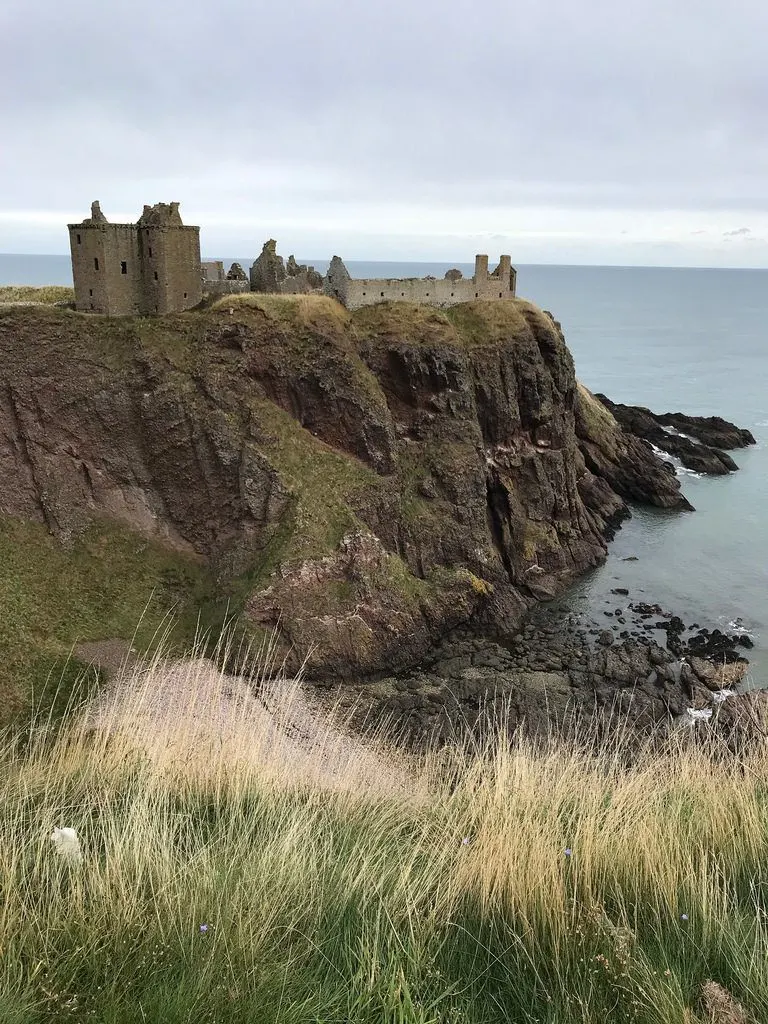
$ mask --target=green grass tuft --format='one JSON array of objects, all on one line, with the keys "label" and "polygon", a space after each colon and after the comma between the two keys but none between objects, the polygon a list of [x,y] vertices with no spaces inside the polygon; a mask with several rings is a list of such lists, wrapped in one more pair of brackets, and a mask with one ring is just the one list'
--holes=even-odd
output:
[{"label": "green grass tuft", "polygon": [[[0,724],[29,706],[30,700],[47,707],[54,699],[65,702],[82,667],[73,653],[77,643],[118,637],[144,650],[169,626],[174,637],[193,637],[197,622],[197,607],[207,595],[206,571],[195,562],[112,524],[97,524],[69,548],[65,548],[41,526],[0,517],[0,606],[3,616],[0,668]],[[175,617],[170,628],[168,615]]]}]

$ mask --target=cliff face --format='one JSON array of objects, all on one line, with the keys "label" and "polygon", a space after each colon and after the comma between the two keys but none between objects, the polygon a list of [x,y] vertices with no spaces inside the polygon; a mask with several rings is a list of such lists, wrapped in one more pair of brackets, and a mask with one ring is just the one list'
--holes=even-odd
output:
[{"label": "cliff face", "polygon": [[604,556],[606,536],[625,513],[624,497],[684,508],[675,476],[663,469],[647,447],[624,434],[604,407],[577,389],[572,359],[555,321],[529,303],[469,304],[446,312],[398,303],[369,307],[350,315],[330,299],[260,297],[208,311],[150,320],[106,320],[66,311],[24,308],[0,311],[0,477],[4,481],[2,516],[39,521],[66,546],[74,546],[92,521],[115,520],[212,569],[219,599],[231,600],[255,629],[277,628],[296,661],[308,655],[311,671],[349,676],[398,668],[415,660],[450,626],[473,619],[488,628],[510,628],[537,598],[552,595]]}]

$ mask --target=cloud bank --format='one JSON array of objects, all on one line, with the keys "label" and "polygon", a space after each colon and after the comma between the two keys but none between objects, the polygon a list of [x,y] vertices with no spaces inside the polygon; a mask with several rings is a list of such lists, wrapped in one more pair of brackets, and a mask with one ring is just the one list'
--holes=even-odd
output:
[{"label": "cloud bank", "polygon": [[0,252],[65,252],[65,222],[85,216],[94,197],[112,220],[136,220],[144,202],[180,200],[185,221],[200,224],[206,254],[257,253],[264,239],[274,234],[284,250],[319,259],[337,252],[349,258],[471,260],[475,251],[509,251],[517,262],[768,266],[768,84],[763,70],[768,8],[757,0],[670,5],[666,0],[572,3],[568,0],[498,0],[481,6],[465,0],[344,0],[292,0],[292,4],[147,0],[121,5],[85,0],[40,0],[36,6],[6,0],[0,10],[0,131]]}]

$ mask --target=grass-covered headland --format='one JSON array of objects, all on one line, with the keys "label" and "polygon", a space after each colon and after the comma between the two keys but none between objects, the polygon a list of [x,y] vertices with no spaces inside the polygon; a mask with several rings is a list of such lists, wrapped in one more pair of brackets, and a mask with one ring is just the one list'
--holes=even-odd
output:
[{"label": "grass-covered headland", "polygon": [[[665,750],[623,757],[618,747],[597,756],[566,742],[545,750],[503,739],[419,759],[357,743],[332,728],[318,734],[278,689],[254,698],[246,683],[190,663],[180,671],[156,662],[138,691],[127,685],[86,719],[72,714],[58,732],[37,725],[23,743],[5,742],[0,757],[0,1015],[3,1024],[43,1024],[50,1021],[270,1024],[503,1022],[687,1024],[768,1020],[768,758],[763,750],[739,757],[684,737]],[[76,829],[83,861],[67,860],[50,840],[54,827]],[[195,706],[180,710],[170,698],[187,692]]]}]

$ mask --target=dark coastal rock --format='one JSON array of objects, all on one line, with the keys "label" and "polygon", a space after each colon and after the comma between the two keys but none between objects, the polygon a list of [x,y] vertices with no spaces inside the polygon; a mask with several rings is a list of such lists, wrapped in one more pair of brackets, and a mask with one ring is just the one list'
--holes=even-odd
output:
[{"label": "dark coastal rock", "polygon": [[[440,645],[433,656],[405,677],[392,677],[355,690],[363,699],[367,716],[387,721],[396,733],[415,745],[461,737],[463,729],[480,730],[502,717],[510,729],[522,728],[539,737],[551,736],[553,730],[574,728],[579,735],[602,735],[601,730],[620,727],[627,737],[665,736],[670,729],[682,728],[693,740],[711,725],[699,725],[686,709],[714,708],[711,724],[726,741],[738,743],[760,737],[768,699],[765,695],[729,697],[725,708],[718,692],[738,685],[748,665],[743,660],[731,663],[721,660],[717,650],[703,657],[689,651],[685,642],[686,628],[681,617],[662,610],[659,605],[637,603],[660,616],[656,624],[672,642],[666,646],[622,632],[619,637],[583,622],[581,616],[553,607],[534,607],[520,631],[502,646],[458,629],[452,639]],[[705,637],[724,637],[720,630],[704,630]]]},{"label": "dark coastal rock", "polygon": [[[724,447],[742,447],[755,442],[751,433],[717,417],[708,418],[690,417],[677,413],[655,414],[645,407],[625,405],[614,403],[604,395],[596,393],[595,397],[604,405],[627,432],[680,459],[682,464],[693,471],[709,475],[722,475],[737,470],[738,466],[731,457],[710,442],[702,443],[702,438],[715,439],[726,442]],[[693,440],[681,432],[687,428],[699,440]]]},{"label": "dark coastal rock", "polygon": [[[531,736],[546,737],[562,729],[599,736],[602,728],[616,728],[617,723],[639,738],[655,731],[662,735],[679,724],[688,729],[696,724],[686,709],[715,706],[714,724],[723,735],[751,736],[756,732],[751,697],[739,697],[724,711],[711,695],[725,687],[733,687],[742,676],[746,665],[720,666],[695,656],[685,661],[655,644],[628,639],[618,643],[609,631],[600,634],[593,648],[588,635],[561,618],[556,628],[544,628],[536,611],[534,632],[521,631],[507,649],[490,641],[460,639],[447,643],[445,651],[405,677],[405,686],[397,676],[352,689],[363,704],[367,721],[379,721],[416,746],[461,737],[467,729],[475,731],[502,718],[510,729],[524,728]],[[765,713],[766,697],[757,697],[761,718]]]},{"label": "dark coastal rock", "polygon": [[[65,544],[85,534],[95,518],[115,520],[144,539],[185,552],[210,572],[213,602],[235,592],[251,627],[278,632],[280,649],[295,667],[307,657],[311,677],[356,678],[417,664],[447,632],[463,622],[478,631],[512,632],[537,599],[553,596],[606,557],[608,535],[627,510],[623,500],[585,466],[575,431],[575,376],[572,358],[553,322],[529,302],[477,303],[448,317],[437,309],[402,304],[368,307],[350,314],[323,295],[308,302],[205,310],[157,322],[72,318],[67,311],[10,309],[0,314],[0,456],[5,514],[43,524]],[[257,263],[262,288],[276,283],[285,269],[270,242]]]},{"label": "dark coastal rock", "polygon": [[673,427],[682,433],[695,438],[702,443],[713,448],[729,450],[745,447],[756,443],[754,436],[749,430],[741,428],[718,416],[705,417],[691,416],[680,413],[665,413],[655,416],[658,423]]},{"label": "dark coastal rock", "polygon": [[575,404],[575,425],[580,451],[590,472],[603,484],[626,500],[668,508],[689,510],[693,508],[681,492],[680,485],[672,466],[659,460],[641,439],[624,430],[610,412],[586,388],[579,384]]}]

